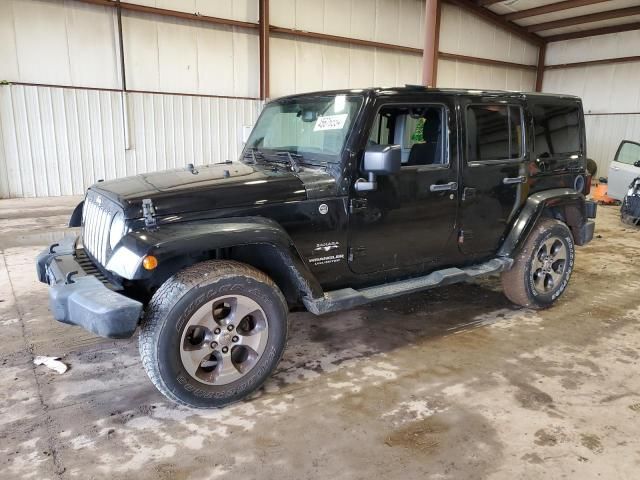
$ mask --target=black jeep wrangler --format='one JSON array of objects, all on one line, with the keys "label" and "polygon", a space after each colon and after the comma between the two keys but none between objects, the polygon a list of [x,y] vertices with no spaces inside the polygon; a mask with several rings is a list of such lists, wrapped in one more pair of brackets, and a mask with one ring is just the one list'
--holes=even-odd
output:
[{"label": "black jeep wrangler", "polygon": [[171,400],[196,407],[218,407],[240,400],[259,387],[277,366],[286,344],[288,310],[299,307],[321,314],[494,273],[501,273],[506,296],[519,306],[548,308],[565,291],[574,265],[575,247],[593,239],[596,204],[585,200],[591,182],[586,173],[585,133],[581,99],[567,96],[407,87],[321,92],[284,97],[266,104],[239,160],[142,175],[94,184],[71,216],[70,226],[82,226],[82,235],[74,241],[52,245],[37,258],[38,279],[50,285],[50,305],[56,319],[110,338],[129,338],[140,325],[139,346],[144,367],[155,386]]}]

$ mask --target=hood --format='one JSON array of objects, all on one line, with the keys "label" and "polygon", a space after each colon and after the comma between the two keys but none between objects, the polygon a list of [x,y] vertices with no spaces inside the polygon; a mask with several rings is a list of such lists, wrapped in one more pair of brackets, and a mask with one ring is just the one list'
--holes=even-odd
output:
[{"label": "hood", "polygon": [[157,216],[174,215],[229,207],[262,205],[308,199],[303,182],[294,174],[283,168],[274,169],[272,165],[249,165],[239,162],[232,163],[197,166],[194,173],[189,168],[161,171],[97,183],[90,188],[110,198],[124,207],[126,218],[138,218],[142,216],[142,199],[152,199]]}]

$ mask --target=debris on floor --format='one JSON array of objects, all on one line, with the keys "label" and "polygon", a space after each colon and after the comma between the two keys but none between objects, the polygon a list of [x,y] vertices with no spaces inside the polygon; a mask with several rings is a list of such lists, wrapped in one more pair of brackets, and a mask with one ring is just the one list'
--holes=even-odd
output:
[{"label": "debris on floor", "polygon": [[68,370],[68,366],[64,363],[63,363],[59,357],[36,356],[33,361],[36,366],[40,365],[44,365],[60,374],[64,374]]}]

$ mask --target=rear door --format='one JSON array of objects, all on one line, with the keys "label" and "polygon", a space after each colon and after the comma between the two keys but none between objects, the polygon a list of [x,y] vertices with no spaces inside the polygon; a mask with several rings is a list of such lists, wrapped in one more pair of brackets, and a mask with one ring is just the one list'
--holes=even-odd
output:
[{"label": "rear door", "polygon": [[469,260],[490,256],[497,250],[512,218],[519,208],[527,176],[525,165],[526,154],[524,130],[525,126],[523,101],[518,97],[507,98],[489,97],[462,98],[460,108],[464,120],[463,149],[465,158],[462,169],[461,215],[461,227],[458,240],[460,250]]},{"label": "rear door", "polygon": [[608,196],[618,200],[622,200],[626,194],[629,187],[634,178],[640,177],[640,144],[635,142],[624,140],[620,145],[616,153],[614,160],[609,167],[608,186]]}]

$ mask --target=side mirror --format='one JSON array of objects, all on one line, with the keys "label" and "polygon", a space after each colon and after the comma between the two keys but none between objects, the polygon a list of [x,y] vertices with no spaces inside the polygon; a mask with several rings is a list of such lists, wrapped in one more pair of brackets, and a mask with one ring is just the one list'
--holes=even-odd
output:
[{"label": "side mirror", "polygon": [[401,145],[372,145],[366,148],[364,156],[363,169],[368,175],[368,181],[363,179],[358,180],[355,184],[356,191],[371,191],[377,189],[376,175],[390,175],[399,171],[401,166]]}]

